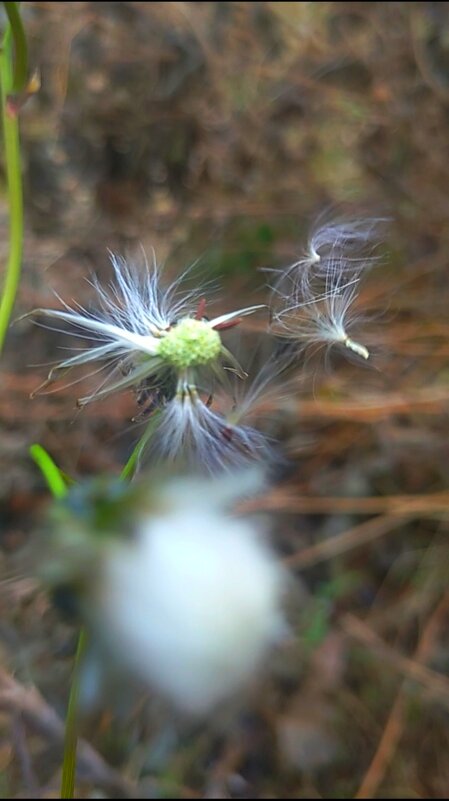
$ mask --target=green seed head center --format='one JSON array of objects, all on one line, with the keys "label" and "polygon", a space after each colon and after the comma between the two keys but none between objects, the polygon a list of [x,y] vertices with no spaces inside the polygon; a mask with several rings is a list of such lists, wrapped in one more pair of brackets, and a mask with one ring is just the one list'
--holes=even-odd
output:
[{"label": "green seed head center", "polygon": [[165,361],[177,369],[184,369],[188,367],[207,364],[219,356],[221,348],[221,340],[219,334],[205,322],[191,318],[187,318],[180,321],[177,325],[170,329],[160,341],[158,355]]}]

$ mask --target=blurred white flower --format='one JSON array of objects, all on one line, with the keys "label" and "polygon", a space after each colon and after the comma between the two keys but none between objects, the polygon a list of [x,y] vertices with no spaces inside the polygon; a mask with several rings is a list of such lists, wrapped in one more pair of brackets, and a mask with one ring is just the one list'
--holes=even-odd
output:
[{"label": "blurred white flower", "polygon": [[266,543],[260,521],[254,517],[232,514],[228,507],[260,484],[260,476],[252,471],[215,480],[181,479],[169,482],[158,496],[158,511],[142,518],[129,541],[113,541],[104,553],[100,574],[89,614],[93,624],[93,637],[96,632],[119,665],[185,713],[203,715],[244,687],[252,678],[273,646],[282,639],[285,629],[282,613],[282,602],[287,580],[284,570]]},{"label": "blurred white flower", "polygon": [[382,219],[369,219],[363,221],[335,222],[318,227],[310,238],[304,257],[281,271],[276,271],[276,278],[272,288],[272,300],[271,307],[272,319],[271,330],[276,334],[294,341],[302,348],[311,345],[341,345],[366,360],[370,357],[367,347],[354,339],[351,331],[362,318],[355,310],[355,303],[358,297],[360,281],[365,273],[372,267],[376,260],[374,239]]}]

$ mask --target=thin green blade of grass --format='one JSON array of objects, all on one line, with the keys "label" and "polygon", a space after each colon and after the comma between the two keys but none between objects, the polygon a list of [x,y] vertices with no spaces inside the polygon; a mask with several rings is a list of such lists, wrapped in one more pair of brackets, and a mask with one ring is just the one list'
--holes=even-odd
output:
[{"label": "thin green blade of grass", "polygon": [[76,768],[77,751],[78,739],[78,706],[80,686],[80,672],[87,646],[87,634],[85,629],[81,629],[79,635],[72,678],[65,725],[64,754],[61,783],[61,799],[74,799]]},{"label": "thin green blade of grass", "polygon": [[40,444],[33,444],[29,449],[31,457],[40,470],[45,479],[50,490],[54,497],[58,499],[63,498],[67,492],[67,482],[63,474],[45,449]]}]

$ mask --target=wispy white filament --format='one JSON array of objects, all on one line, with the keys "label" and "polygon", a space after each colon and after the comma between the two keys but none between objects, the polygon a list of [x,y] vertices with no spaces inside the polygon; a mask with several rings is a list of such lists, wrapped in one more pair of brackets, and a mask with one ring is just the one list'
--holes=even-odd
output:
[{"label": "wispy white filament", "polygon": [[152,462],[159,460],[170,463],[178,460],[186,464],[199,466],[212,473],[230,469],[235,469],[255,461],[266,465],[273,459],[273,451],[268,440],[261,432],[250,426],[241,424],[241,414],[237,420],[214,411],[201,399],[195,388],[186,386],[169,402],[161,412],[148,451],[148,457]]},{"label": "wispy white filament", "polygon": [[362,278],[375,261],[373,238],[381,221],[377,220],[335,222],[316,229],[311,236],[304,257],[278,273],[272,289],[272,332],[297,342],[300,347],[312,345],[341,345],[365,360],[370,357],[367,347],[355,339],[351,332],[357,321],[357,315],[354,311]]}]

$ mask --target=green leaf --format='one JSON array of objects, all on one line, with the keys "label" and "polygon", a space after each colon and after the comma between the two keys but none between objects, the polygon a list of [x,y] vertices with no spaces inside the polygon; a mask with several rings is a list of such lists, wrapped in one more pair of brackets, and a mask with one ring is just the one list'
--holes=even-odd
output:
[{"label": "green leaf", "polygon": [[50,490],[55,498],[63,498],[67,493],[67,485],[66,478],[57,466],[46,450],[40,444],[33,444],[29,450],[32,458],[42,473],[47,483]]}]

